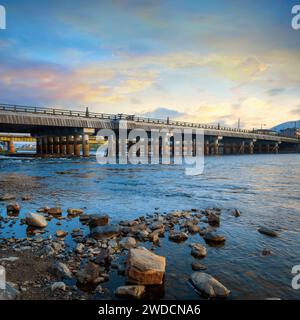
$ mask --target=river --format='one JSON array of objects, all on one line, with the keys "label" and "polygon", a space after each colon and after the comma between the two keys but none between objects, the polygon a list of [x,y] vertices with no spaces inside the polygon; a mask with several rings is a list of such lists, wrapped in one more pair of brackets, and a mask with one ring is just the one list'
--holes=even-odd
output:
[{"label": "river", "polygon": [[[226,244],[220,247],[208,247],[208,255],[199,262],[208,266],[207,272],[217,278],[231,290],[230,299],[262,299],[274,297],[285,299],[298,299],[300,292],[291,287],[292,267],[300,263],[300,166],[299,155],[294,154],[280,155],[253,155],[206,157],[204,174],[196,176],[185,175],[184,167],[176,165],[99,165],[94,158],[77,160],[71,159],[0,158],[0,193],[12,193],[18,195],[17,201],[22,205],[20,217],[43,206],[61,206],[65,212],[68,207],[84,208],[86,213],[107,213],[113,221],[131,219],[158,211],[162,213],[174,210],[197,208],[217,207],[222,208],[220,232],[226,236]],[[204,244],[203,238],[196,234],[183,243],[178,244],[169,241],[167,237],[162,240],[161,246],[154,251],[167,257],[167,271],[164,285],[152,294],[156,297],[176,299],[200,299],[187,281],[192,272],[191,263],[194,259],[190,254],[189,243],[197,241]],[[26,237],[26,225],[20,225],[18,221],[14,224],[1,224],[0,237]],[[62,226],[57,226],[54,218],[48,225],[47,231],[52,234],[58,229],[70,230],[80,227],[88,235],[88,228],[81,225],[77,217],[70,221],[62,220]],[[112,270],[111,277],[107,287],[114,288],[124,283],[124,278]],[[278,231],[279,236],[273,239],[256,231],[259,226],[266,226]],[[23,203],[20,198],[25,194],[32,195],[32,200]],[[237,219],[231,214],[234,208],[241,210],[241,216]],[[265,247],[274,253],[270,256],[264,256],[260,253]],[[5,202],[0,202],[1,216],[6,216]],[[74,244],[71,237],[67,236],[66,240],[70,246]]]}]

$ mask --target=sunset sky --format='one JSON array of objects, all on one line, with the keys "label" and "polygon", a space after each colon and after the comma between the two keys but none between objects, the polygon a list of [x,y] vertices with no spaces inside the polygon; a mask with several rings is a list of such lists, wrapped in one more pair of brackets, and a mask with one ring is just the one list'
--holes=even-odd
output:
[{"label": "sunset sky", "polygon": [[206,123],[219,123],[230,126],[236,126],[239,117],[243,128],[260,127],[262,123],[269,127],[288,120],[298,120],[300,116],[300,32],[291,28],[291,7],[300,1],[278,0],[269,1],[237,0],[181,1],[131,0],[30,0],[0,0],[7,10],[7,30],[0,30],[0,103],[8,103],[78,109],[88,106],[93,112],[126,113]]}]

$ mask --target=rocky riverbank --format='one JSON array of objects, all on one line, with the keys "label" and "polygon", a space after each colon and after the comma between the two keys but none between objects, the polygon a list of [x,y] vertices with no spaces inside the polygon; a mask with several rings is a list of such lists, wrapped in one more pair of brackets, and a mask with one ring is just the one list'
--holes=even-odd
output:
[{"label": "rocky riverbank", "polygon": [[[7,216],[0,218],[2,224],[13,224],[18,223],[27,225],[27,237],[22,239],[1,237],[0,246],[0,265],[4,266],[6,270],[8,283],[6,291],[0,291],[0,299],[92,299],[111,298],[156,298],[155,289],[163,287],[168,263],[174,263],[163,250],[162,239],[177,243],[186,247],[193,259],[189,281],[191,285],[191,290],[195,290],[203,298],[224,298],[230,296],[230,289],[221,283],[222,279],[217,279],[208,273],[205,258],[211,248],[226,246],[226,237],[217,231],[220,225],[222,213],[220,208],[212,208],[201,210],[196,208],[189,210],[171,212],[163,214],[156,212],[130,220],[111,223],[109,215],[97,214],[87,214],[80,208],[70,208],[65,212],[59,207],[42,207],[33,212],[26,214],[25,218],[18,218],[21,207],[18,203],[13,202],[15,196],[6,194],[0,197],[0,201],[10,201],[7,205]],[[53,219],[57,219],[57,225],[62,220],[78,219],[83,227],[70,230],[58,230],[53,234],[46,236],[47,224]],[[119,276],[118,286],[113,282],[110,286],[110,274],[113,269]],[[75,245],[70,247],[65,241],[65,237],[70,233]],[[258,230],[266,235],[277,236],[274,231],[263,229]],[[240,213],[237,209],[231,211],[232,218],[239,219]],[[23,195],[23,201],[27,201],[30,197]],[[82,230],[89,230],[86,236]],[[194,242],[185,243],[192,238]],[[155,253],[159,247],[160,254]],[[177,257],[182,260],[186,257]]]}]

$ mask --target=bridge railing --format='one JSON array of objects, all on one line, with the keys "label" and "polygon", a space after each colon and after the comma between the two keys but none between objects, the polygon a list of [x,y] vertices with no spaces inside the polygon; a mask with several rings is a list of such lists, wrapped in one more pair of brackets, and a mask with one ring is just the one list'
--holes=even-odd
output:
[{"label": "bridge railing", "polygon": [[0,104],[0,110],[6,111],[17,112],[21,112],[37,114],[49,115],[60,116],[58,115],[72,117],[92,118],[109,119],[113,120],[116,119],[116,115],[112,114],[100,113],[87,112],[72,110],[62,109],[50,108],[46,108],[27,106],[14,105]]},{"label": "bridge railing", "polygon": [[[213,125],[180,121],[159,119],[142,117],[137,116],[133,115],[123,114],[115,114],[99,113],[89,112],[88,109],[85,111],[70,110],[64,109],[51,108],[47,108],[28,106],[15,105],[5,104],[0,104],[0,111],[22,112],[36,114],[40,114],[54,116],[65,116],[72,117],[104,119],[113,120],[124,120],[138,122],[158,124],[187,127],[196,128],[217,130],[228,131],[239,133],[248,133],[250,134],[257,133],[253,130],[242,129],[225,127],[220,125]],[[289,136],[284,136],[279,134],[269,133],[266,132],[262,135],[271,136],[280,136],[289,138],[293,138]]]}]

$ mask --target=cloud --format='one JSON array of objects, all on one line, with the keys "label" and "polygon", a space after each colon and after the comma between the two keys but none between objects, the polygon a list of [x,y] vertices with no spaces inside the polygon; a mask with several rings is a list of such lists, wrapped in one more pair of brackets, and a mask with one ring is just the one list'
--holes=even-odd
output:
[{"label": "cloud", "polygon": [[278,95],[284,93],[286,89],[284,88],[273,88],[266,91],[266,92],[269,96],[273,96]]},{"label": "cloud", "polygon": [[300,117],[300,103],[297,107],[291,110],[291,114],[296,116]]},{"label": "cloud", "polygon": [[165,119],[169,117],[171,119],[177,119],[181,117],[186,114],[184,112],[180,112],[176,110],[168,108],[160,107],[157,108],[143,113],[142,112],[141,116],[149,118]]}]

